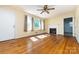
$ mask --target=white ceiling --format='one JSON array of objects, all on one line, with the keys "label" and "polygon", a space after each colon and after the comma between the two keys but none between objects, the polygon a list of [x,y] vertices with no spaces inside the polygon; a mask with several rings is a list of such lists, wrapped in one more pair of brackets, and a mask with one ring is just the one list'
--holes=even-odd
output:
[{"label": "white ceiling", "polygon": [[23,9],[24,9],[24,11],[29,13],[43,18],[48,18],[53,17],[57,15],[58,15],[71,11],[75,10],[75,7],[77,6],[73,5],[50,5],[47,7],[51,8],[54,7],[56,9],[54,10],[49,10],[50,13],[48,14],[44,12],[45,13],[41,14],[40,15],[41,11],[37,11],[37,9],[42,9],[43,7],[43,5],[21,5],[23,6],[19,6]]}]

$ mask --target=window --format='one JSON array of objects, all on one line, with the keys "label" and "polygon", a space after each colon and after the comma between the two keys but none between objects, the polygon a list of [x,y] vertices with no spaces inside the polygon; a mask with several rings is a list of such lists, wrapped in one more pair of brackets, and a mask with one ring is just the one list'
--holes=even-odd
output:
[{"label": "window", "polygon": [[41,20],[41,29],[44,30],[44,20]]},{"label": "window", "polygon": [[36,18],[34,18],[34,30],[40,30],[41,28],[40,19]]},{"label": "window", "polygon": [[32,31],[32,17],[31,16],[27,16],[27,29],[28,33],[30,31]]},{"label": "window", "polygon": [[26,32],[30,32],[34,30],[44,30],[44,20],[42,20],[38,18],[32,18],[34,17],[27,15],[29,16],[25,16],[24,27],[24,31]]}]

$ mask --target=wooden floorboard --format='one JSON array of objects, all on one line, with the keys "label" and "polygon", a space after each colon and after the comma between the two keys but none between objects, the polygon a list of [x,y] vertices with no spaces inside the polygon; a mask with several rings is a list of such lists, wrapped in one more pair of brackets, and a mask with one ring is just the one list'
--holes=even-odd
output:
[{"label": "wooden floorboard", "polygon": [[29,38],[31,37],[25,38],[27,37],[18,39],[11,40],[0,42],[0,54],[79,54],[79,45],[74,37],[65,36],[59,35],[55,35],[43,34],[47,36],[47,37],[41,39],[36,37],[37,36],[32,36],[38,39],[37,41],[33,41]]}]

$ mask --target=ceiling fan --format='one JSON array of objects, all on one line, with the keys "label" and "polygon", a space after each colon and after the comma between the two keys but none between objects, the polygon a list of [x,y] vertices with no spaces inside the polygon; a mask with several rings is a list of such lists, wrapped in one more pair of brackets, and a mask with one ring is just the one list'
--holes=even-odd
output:
[{"label": "ceiling fan", "polygon": [[41,13],[46,12],[48,14],[49,14],[49,10],[54,10],[56,8],[48,8],[48,5],[44,5],[43,9],[37,9],[37,11],[43,11],[39,14],[43,14]]}]

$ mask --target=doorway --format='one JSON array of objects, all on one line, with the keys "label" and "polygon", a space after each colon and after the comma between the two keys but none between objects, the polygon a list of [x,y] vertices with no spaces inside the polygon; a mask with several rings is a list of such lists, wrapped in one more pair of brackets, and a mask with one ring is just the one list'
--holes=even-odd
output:
[{"label": "doorway", "polygon": [[13,11],[9,11],[4,9],[0,9],[0,41],[9,40],[10,39],[14,39],[15,37],[15,27],[14,29],[15,23],[15,13]]},{"label": "doorway", "polygon": [[71,17],[67,18],[65,18],[64,21],[64,35],[67,36],[73,36],[73,18]]}]

